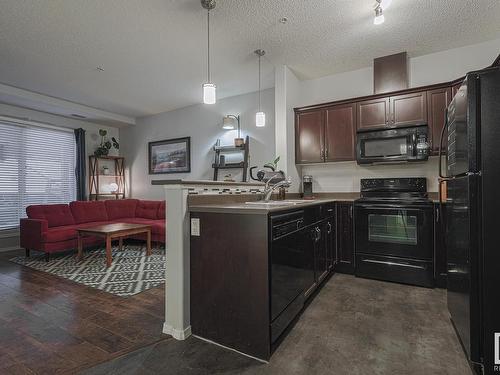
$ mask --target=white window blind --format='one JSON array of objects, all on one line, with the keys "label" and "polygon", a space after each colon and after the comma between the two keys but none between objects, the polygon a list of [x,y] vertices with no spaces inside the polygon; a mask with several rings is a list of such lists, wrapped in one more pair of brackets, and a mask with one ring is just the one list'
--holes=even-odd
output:
[{"label": "white window blind", "polygon": [[44,204],[67,203],[76,199],[76,179],[75,175],[76,145],[73,132],[29,125],[18,125],[0,121],[0,231],[18,227],[20,218],[26,217],[26,207],[35,204]]}]

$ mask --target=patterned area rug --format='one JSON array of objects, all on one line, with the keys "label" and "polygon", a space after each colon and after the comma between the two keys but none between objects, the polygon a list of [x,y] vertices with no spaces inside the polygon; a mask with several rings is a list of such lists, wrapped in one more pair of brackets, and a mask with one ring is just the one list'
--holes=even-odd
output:
[{"label": "patterned area rug", "polygon": [[49,273],[98,289],[123,297],[130,296],[165,283],[165,249],[153,248],[150,257],[146,256],[144,245],[124,245],[123,250],[119,251],[117,246],[113,246],[112,253],[113,259],[111,267],[107,268],[105,262],[105,249],[103,248],[84,252],[84,258],[81,262],[77,261],[76,253],[65,255],[59,255],[55,254],[49,262],[44,261],[44,254],[27,258],[23,256],[12,258],[11,261],[37,270]]}]

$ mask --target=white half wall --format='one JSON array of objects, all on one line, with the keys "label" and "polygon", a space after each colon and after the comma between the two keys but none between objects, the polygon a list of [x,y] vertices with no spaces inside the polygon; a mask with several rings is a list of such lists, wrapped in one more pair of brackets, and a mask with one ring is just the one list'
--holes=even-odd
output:
[{"label": "white half wall", "polygon": [[[164,199],[164,190],[162,186],[151,186],[151,180],[174,179],[213,180],[213,172],[212,165],[214,157],[213,147],[217,139],[221,139],[221,144],[226,145],[233,144],[233,140],[237,135],[237,130],[229,131],[222,129],[223,116],[228,114],[241,115],[242,138],[249,134],[250,140],[250,165],[262,165],[273,160],[275,156],[274,88],[262,91],[262,109],[266,114],[266,126],[262,128],[255,127],[255,115],[258,105],[258,96],[257,92],[222,99],[213,105],[200,104],[176,110],[137,119],[136,125],[120,129],[121,149],[121,155],[125,157],[126,167],[132,197],[144,199]],[[148,142],[185,137],[191,137],[191,173],[148,175]],[[239,169],[220,170],[219,179],[223,179],[224,174],[231,173],[236,181],[241,181],[241,173]],[[227,157],[226,162],[241,160],[241,155],[236,154],[231,158]]]}]

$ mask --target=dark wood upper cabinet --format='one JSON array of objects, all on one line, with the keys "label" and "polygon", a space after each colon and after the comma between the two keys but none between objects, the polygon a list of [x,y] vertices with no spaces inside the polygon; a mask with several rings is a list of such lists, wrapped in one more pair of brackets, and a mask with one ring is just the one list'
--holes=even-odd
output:
[{"label": "dark wood upper cabinet", "polygon": [[426,92],[415,92],[415,93],[399,95],[390,97],[390,109],[391,114],[390,119],[390,126],[403,126],[425,124],[427,123],[427,105]]},{"label": "dark wood upper cabinet", "polygon": [[351,104],[341,105],[328,108],[325,111],[325,161],[340,161],[355,160],[355,143],[356,105],[352,102]]},{"label": "dark wood upper cabinet", "polygon": [[306,112],[296,114],[296,132],[295,136],[296,142],[296,163],[311,163],[322,162],[324,159],[324,110],[320,109],[317,110]]},{"label": "dark wood upper cabinet", "polygon": [[389,110],[389,97],[384,97],[382,98],[374,99],[358,102],[356,106],[357,118],[357,129],[366,129],[383,127],[388,125],[390,111]]},{"label": "dark wood upper cabinet", "polygon": [[[445,123],[446,110],[451,100],[452,90],[450,87],[446,87],[433,90],[427,92],[427,97],[429,136],[429,140],[431,148],[431,152],[436,155],[439,151],[439,146],[441,131]],[[446,147],[446,140],[443,140],[443,147]]]},{"label": "dark wood upper cabinet", "polygon": [[452,86],[452,91],[451,98],[453,98],[458,91],[461,86],[463,83],[461,80],[460,82]]}]

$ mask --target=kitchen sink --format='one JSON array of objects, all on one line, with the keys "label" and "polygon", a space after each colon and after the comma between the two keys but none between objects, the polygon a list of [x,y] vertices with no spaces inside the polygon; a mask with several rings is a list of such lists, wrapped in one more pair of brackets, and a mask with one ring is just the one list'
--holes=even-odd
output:
[{"label": "kitchen sink", "polygon": [[261,200],[259,201],[253,201],[245,202],[245,204],[250,205],[265,207],[286,206],[290,206],[297,205],[302,203],[306,203],[308,201],[300,200],[290,200],[272,201],[274,200],[266,201]]}]

